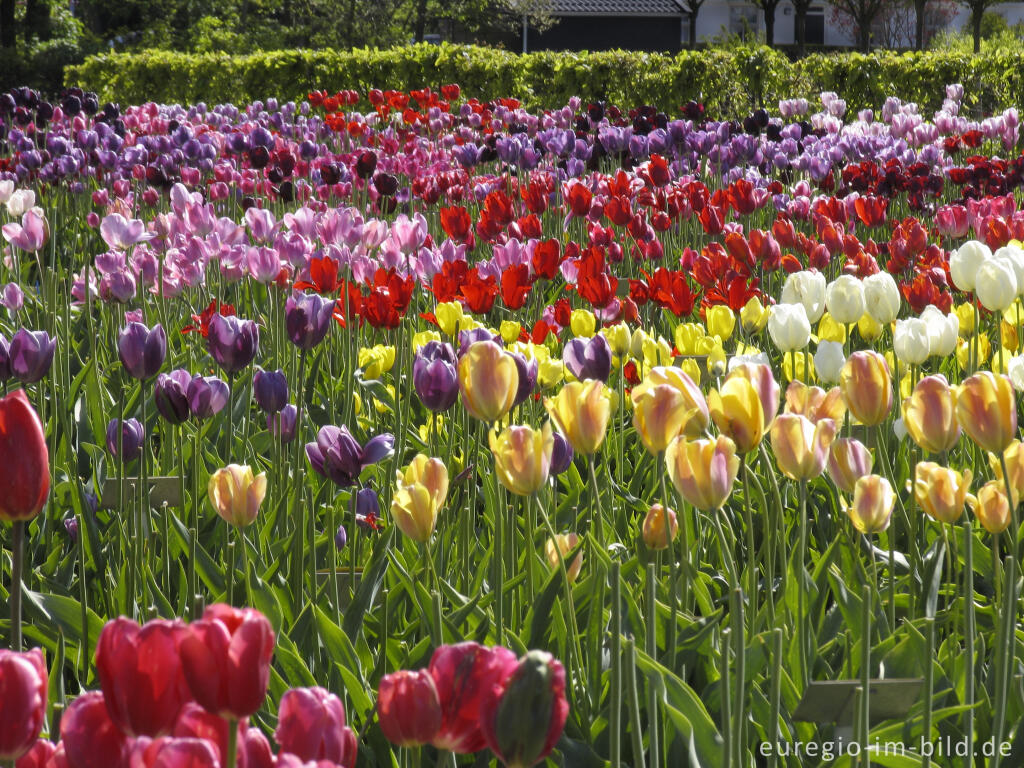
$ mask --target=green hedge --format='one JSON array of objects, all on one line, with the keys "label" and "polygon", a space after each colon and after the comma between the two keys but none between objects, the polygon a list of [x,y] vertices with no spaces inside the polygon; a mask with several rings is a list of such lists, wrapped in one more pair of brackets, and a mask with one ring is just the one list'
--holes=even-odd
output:
[{"label": "green hedge", "polygon": [[473,46],[422,44],[391,49],[301,50],[262,52],[241,56],[150,51],[132,54],[101,54],[65,70],[65,82],[99,92],[101,99],[120,102],[243,103],[264,98],[301,99],[309,90],[354,88],[364,94],[369,87],[408,89],[459,82],[465,95],[488,99],[512,95],[532,108],[562,106],[574,94],[586,100],[605,99],[626,107],[648,102],[671,111],[692,98],[704,102],[711,116],[735,116],[782,98],[815,98],[823,90],[837,91],[852,109],[880,106],[889,95],[918,102],[926,113],[940,107],[946,83],[961,82],[967,88],[967,103],[980,114],[1024,102],[1024,52],[1008,50],[976,56],[952,52],[896,53],[891,52],[814,54],[793,63],[778,51],[757,45],[680,52],[674,55],[619,51],[573,53],[545,51],[523,55]]}]

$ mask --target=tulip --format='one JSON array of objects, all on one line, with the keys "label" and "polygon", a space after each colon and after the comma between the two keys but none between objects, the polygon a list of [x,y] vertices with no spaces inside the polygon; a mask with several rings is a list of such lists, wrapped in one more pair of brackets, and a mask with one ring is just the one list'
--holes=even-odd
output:
[{"label": "tulip", "polygon": [[529,651],[505,680],[497,681],[483,692],[480,707],[480,722],[487,744],[507,768],[530,768],[543,760],[550,753],[563,731],[569,708],[565,694],[565,672],[561,664],[545,651]]},{"label": "tulip", "polygon": [[549,471],[550,475],[555,476],[562,474],[572,463],[574,456],[573,447],[563,435],[556,430],[553,434],[553,441],[552,456]]},{"label": "tulip", "polygon": [[594,379],[606,382],[611,370],[611,349],[607,340],[602,334],[588,339],[574,338],[567,342],[563,351],[563,361],[566,367],[576,379],[583,380]]},{"label": "tulip", "polygon": [[975,290],[976,277],[981,265],[991,258],[992,254],[988,246],[981,242],[973,240],[965,243],[958,249],[951,252],[949,260],[950,274],[956,287],[965,292],[970,292]]},{"label": "tulip", "polygon": [[848,506],[844,503],[844,509],[859,532],[865,535],[882,532],[888,527],[896,496],[888,480],[878,475],[868,475],[858,479],[854,487],[852,504]]},{"label": "tulip", "polygon": [[433,532],[439,512],[446,499],[449,482],[447,467],[439,458],[428,458],[425,454],[418,454],[403,473],[396,470],[396,488],[392,500],[392,514],[398,527],[405,535],[418,542],[423,543],[428,541]]},{"label": "tulip", "polygon": [[717,439],[688,440],[681,436],[672,441],[667,448],[665,458],[670,479],[682,497],[694,506],[705,511],[716,510],[723,505],[730,494],[738,473],[740,460],[736,454],[736,446],[732,439],[721,434]]},{"label": "tulip", "polygon": [[431,742],[434,747],[458,754],[468,754],[482,750],[487,745],[480,725],[480,699],[492,683],[505,680],[518,665],[518,660],[512,652],[502,647],[486,648],[474,642],[464,642],[454,645],[443,645],[435,649],[428,668],[436,688],[442,714],[442,723]]},{"label": "tulip", "polygon": [[889,272],[881,271],[863,278],[864,297],[866,313],[879,325],[888,325],[896,319],[899,313],[901,302],[900,292],[895,280]]},{"label": "tulip", "polygon": [[827,286],[825,296],[825,304],[830,315],[838,322],[847,325],[857,322],[865,311],[865,294],[864,287],[860,279],[852,275],[843,274]]},{"label": "tulip", "polygon": [[252,609],[237,609],[221,603],[206,609],[202,619],[191,623],[183,634],[180,644],[180,656],[185,678],[196,701],[209,712],[230,720],[241,720],[254,714],[262,705],[266,696],[275,639],[269,620],[260,612]]},{"label": "tulip", "polygon": [[[103,692],[93,691],[82,694],[73,700],[60,719],[60,731],[65,763],[68,768],[109,768],[122,765],[128,753],[129,745],[125,735],[111,717]],[[63,765],[55,758],[62,753],[59,747],[54,760],[54,767]]]},{"label": "tulip", "polygon": [[611,410],[604,383],[597,380],[589,380],[585,382],[570,382],[563,387],[555,398],[545,398],[544,402],[546,410],[557,428],[568,440],[576,453],[590,456],[599,449],[605,437]]},{"label": "tulip", "polygon": [[213,359],[229,376],[233,376],[251,363],[257,354],[259,345],[259,332],[256,323],[250,320],[244,320],[234,316],[215,314],[210,321],[207,339],[208,351]]},{"label": "tulip", "polygon": [[973,375],[954,389],[955,411],[956,420],[972,440],[984,449],[998,455],[1008,447],[1017,433],[1017,410],[1012,386],[1006,376],[984,371]]},{"label": "tulip", "polygon": [[899,360],[907,365],[919,365],[927,359],[930,353],[930,346],[927,323],[919,318],[897,319],[893,335],[893,349],[896,356]]},{"label": "tulip", "polygon": [[[686,417],[679,431],[689,437],[695,437],[705,432],[710,424],[710,417],[707,402],[702,392],[691,376],[678,367],[656,366],[651,369],[641,384],[633,388],[631,395],[634,403],[643,396],[644,391],[649,388],[667,384],[678,390],[683,397],[682,408]],[[770,400],[771,388],[767,379],[761,378],[755,386],[758,390],[759,394]],[[755,373],[750,376],[751,380],[759,374]]]},{"label": "tulip", "polygon": [[764,434],[764,422],[763,407],[757,392],[749,380],[741,376],[730,376],[724,383],[720,390],[713,390],[709,393],[708,400],[711,417],[721,433],[731,438],[740,454],[745,454],[757,448]]},{"label": "tulip", "polygon": [[[780,301],[780,305],[792,305],[799,304],[805,308],[805,320],[809,323],[816,323],[821,317],[824,311],[826,302],[826,279],[822,273],[814,271],[802,271],[789,274],[784,284]],[[771,333],[771,322],[769,318],[769,330]],[[794,348],[801,348],[805,343]]]},{"label": "tulip", "polygon": [[[641,531],[642,540],[648,549],[655,550],[662,550],[668,547],[670,541],[674,541],[678,533],[678,523],[676,513],[671,509],[666,510],[661,504],[654,504],[649,509],[643,521]],[[666,517],[668,526],[668,531],[666,536]]]},{"label": "tulip", "polygon": [[1009,527],[1012,519],[1011,506],[1008,502],[1003,483],[997,480],[988,482],[979,489],[976,498],[968,497],[972,510],[985,530],[995,535],[999,535]]},{"label": "tulip", "polygon": [[33,745],[23,756],[16,761],[15,768],[47,768],[54,759],[57,747],[51,742],[40,737]]},{"label": "tulip", "polygon": [[[106,432],[106,447],[114,458],[122,458],[124,462],[129,463],[141,456],[145,435],[145,430],[143,426],[138,420],[133,418],[128,420],[114,419],[109,422]],[[119,454],[119,436],[120,440],[120,457]]]},{"label": "tulip", "polygon": [[854,494],[856,483],[860,478],[870,474],[873,464],[873,458],[870,452],[864,444],[854,438],[840,438],[833,441],[830,448],[827,466],[829,475],[836,487],[848,494]]},{"label": "tulip", "polygon": [[220,768],[221,764],[219,751],[215,745],[205,739],[184,737],[180,738],[162,738],[151,741],[143,739],[136,740],[131,748],[128,763],[131,767],[148,768]]},{"label": "tulip", "polygon": [[301,350],[309,350],[316,346],[324,339],[330,328],[336,302],[314,293],[310,294],[295,292],[286,300],[285,311],[285,327],[289,340]]},{"label": "tulip", "polygon": [[377,705],[378,720],[384,736],[393,744],[400,747],[416,747],[432,742],[442,725],[442,711],[437,689],[429,670],[401,670],[383,676],[379,683]]},{"label": "tulip", "polygon": [[420,348],[416,355],[413,365],[413,383],[417,394],[426,408],[436,414],[445,411],[453,405],[459,394],[459,381],[456,367],[458,363],[455,353],[450,344],[438,341],[430,341]]},{"label": "tulip", "polygon": [[181,369],[177,369],[168,374],[159,374],[154,385],[154,402],[159,413],[170,423],[174,425],[181,424],[189,417],[189,404],[187,393],[192,378],[188,371]]},{"label": "tulip", "polygon": [[732,309],[725,305],[719,304],[708,307],[705,312],[705,316],[708,333],[714,336],[718,336],[723,342],[730,338],[735,327],[736,321],[736,316]]},{"label": "tulip", "polygon": [[987,309],[994,312],[1002,312],[1009,308],[1017,297],[1018,286],[1015,273],[1011,265],[1004,259],[990,258],[979,266],[975,278],[975,291],[978,301]]},{"label": "tulip", "polygon": [[[179,652],[179,645],[185,626],[181,621],[153,620],[141,627],[129,619],[121,617],[107,623],[100,634],[97,644],[95,660],[105,701],[111,718],[124,733],[131,736],[148,736],[154,738],[170,733],[179,712],[191,696],[184,678]],[[153,659],[159,659],[160,663],[154,664]]]},{"label": "tulip", "polygon": [[810,340],[811,329],[806,310],[802,304],[780,304],[773,307],[768,322],[769,333],[774,343],[783,353],[796,351],[804,348]]},{"label": "tulip", "polygon": [[653,454],[658,454],[665,450],[669,442],[681,433],[684,426],[692,417],[692,413],[687,410],[685,398],[681,391],[667,383],[635,390],[632,394],[634,410],[633,423],[642,442],[647,450]]},{"label": "tulip", "polygon": [[327,425],[319,429],[316,442],[306,444],[305,449],[308,460],[317,473],[343,488],[353,486],[365,468],[393,454],[394,436],[386,432],[371,438],[364,446],[360,446],[346,426]]},{"label": "tulip", "polygon": [[250,466],[231,464],[215,471],[210,477],[208,483],[208,495],[210,502],[220,517],[228,523],[237,527],[246,527],[254,522],[266,493],[267,482],[265,472],[255,476]]},{"label": "tulip", "polygon": [[29,384],[38,382],[48,373],[52,365],[56,344],[46,331],[30,331],[23,328],[16,332],[10,342],[8,353],[11,372],[22,383]]},{"label": "tulip", "polygon": [[478,342],[485,341],[491,341],[503,348],[501,342],[501,336],[495,334],[490,330],[482,326],[459,332],[459,343],[458,356],[460,360],[469,351],[470,347]]},{"label": "tulip", "polygon": [[631,334],[628,326],[625,322],[621,322],[615,325],[606,327],[600,331],[605,336],[614,355],[621,358],[628,353],[631,340]]},{"label": "tulip", "polygon": [[813,358],[815,370],[819,379],[825,383],[837,383],[846,360],[842,343],[830,341],[819,341]]},{"label": "tulip", "polygon": [[923,450],[934,453],[941,453],[947,451],[955,445],[960,436],[961,430],[956,418],[953,390],[949,386],[944,376],[940,374],[923,378],[917,384],[909,397],[902,402],[903,423],[909,435]]},{"label": "tulip", "polygon": [[256,371],[253,378],[253,396],[258,406],[268,415],[280,412],[287,403],[289,391],[287,380],[283,372],[279,369],[275,371],[265,371],[261,369]]},{"label": "tulip", "polygon": [[268,432],[282,443],[286,444],[291,442],[295,439],[297,432],[297,420],[298,410],[294,404],[287,404],[278,414],[267,414],[267,426]]},{"label": "tulip", "polygon": [[959,519],[963,511],[972,478],[971,470],[965,470],[963,474],[952,469],[941,466],[933,462],[918,462],[915,469],[914,492],[916,501],[925,512],[940,523],[952,523]]},{"label": "tulip", "polygon": [[281,697],[278,712],[278,724],[273,736],[283,752],[294,755],[303,761],[318,760],[327,760],[346,768],[354,768],[357,755],[357,741],[354,733],[347,727],[343,705],[339,698],[321,687],[291,689]]},{"label": "tulip", "polygon": [[[212,746],[217,754],[218,761],[223,761],[227,754],[230,730],[229,720],[208,711],[194,701],[190,701],[182,709],[175,723],[171,736],[175,738],[200,739],[204,740]],[[243,741],[247,730],[247,723],[243,722],[234,723],[237,741]],[[248,767],[241,755],[237,755],[237,765]],[[136,749],[149,739],[141,738],[135,740]],[[129,759],[129,767],[133,765]],[[235,751],[242,752],[242,748]]]},{"label": "tulip", "polygon": [[947,357],[955,353],[960,325],[958,314],[951,312],[947,314],[933,305],[928,305],[920,315],[920,319],[924,321],[928,337],[929,355],[933,357]]},{"label": "tulip", "polygon": [[766,309],[758,298],[755,296],[750,298],[740,311],[740,320],[744,331],[748,334],[754,334],[760,332],[765,326],[769,319],[769,311]]},{"label": "tulip", "polygon": [[0,650],[0,760],[11,761],[18,759],[32,748],[36,742],[45,719],[48,702],[47,696],[48,678],[42,651],[38,648],[22,653],[4,649]]},{"label": "tulip", "polygon": [[38,514],[46,502],[50,486],[49,458],[45,434],[37,413],[30,404],[23,390],[18,390],[0,399],[0,456],[4,457],[0,465],[0,486],[4,489],[0,497],[0,520],[11,522],[31,520]]},{"label": "tulip", "polygon": [[121,331],[118,340],[118,352],[121,363],[131,376],[138,380],[148,380],[158,373],[166,357],[167,347],[166,333],[159,323],[150,330],[140,322],[131,322]]},{"label": "tulip", "polygon": [[6,383],[13,375],[10,365],[9,343],[3,335],[0,335],[0,383]]},{"label": "tulip", "polygon": [[1004,479],[1003,464],[999,456],[989,455],[989,462],[995,479],[1003,483],[1004,491],[1008,483],[1012,500],[1012,505],[1014,509],[1024,496],[1024,444],[1015,439],[1008,446],[1003,453],[1002,458],[1005,462],[1008,475],[1008,482]]},{"label": "tulip", "polygon": [[500,420],[511,408],[516,396],[519,382],[518,370],[514,358],[494,341],[477,341],[470,345],[459,361],[458,368],[459,384],[464,406],[473,417],[489,423]]},{"label": "tulip", "polygon": [[864,426],[873,426],[883,422],[891,409],[893,397],[889,368],[883,356],[871,350],[854,352],[846,362],[840,376],[840,389],[848,410]]},{"label": "tulip", "polygon": [[[552,569],[558,569],[560,561],[565,560],[571,551],[575,549],[579,542],[579,536],[573,532],[568,534],[556,534],[554,539],[548,538],[545,544],[545,556]],[[583,562],[583,553],[581,549],[570,563],[565,564],[567,580],[571,583],[575,581],[581,570]]]},{"label": "tulip", "polygon": [[495,469],[499,480],[508,490],[517,495],[528,496],[540,490],[546,482],[549,475],[554,445],[554,440],[550,423],[546,423],[542,429],[534,429],[528,426],[509,426],[497,434],[493,428],[489,435],[489,444],[495,460]]},{"label": "tulip", "polygon": [[518,384],[515,396],[513,400],[513,407],[517,407],[527,400],[536,388],[539,372],[539,361],[535,358],[528,359],[523,355],[513,351],[511,354],[516,364],[518,376]]},{"label": "tulip", "polygon": [[824,470],[829,454],[829,450],[837,431],[836,423],[830,419],[822,419],[814,423],[802,415],[782,414],[776,420],[771,430],[771,444],[780,470],[792,480],[806,481],[819,476]]},{"label": "tulip", "polygon": [[186,395],[190,411],[197,419],[205,419],[210,418],[220,412],[227,404],[229,396],[229,388],[225,382],[216,377],[204,377],[196,374],[191,380],[186,391]]}]

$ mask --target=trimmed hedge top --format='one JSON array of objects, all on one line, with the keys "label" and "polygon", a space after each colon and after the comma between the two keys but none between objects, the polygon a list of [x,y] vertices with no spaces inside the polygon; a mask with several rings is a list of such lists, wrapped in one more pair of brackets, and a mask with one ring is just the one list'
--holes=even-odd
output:
[{"label": "trimmed hedge top", "polygon": [[575,94],[587,101],[604,99],[625,107],[649,103],[671,112],[690,99],[704,102],[710,116],[739,116],[759,106],[774,106],[779,99],[803,97],[814,100],[822,91],[837,91],[852,109],[879,108],[890,95],[918,103],[925,113],[940,108],[946,83],[963,83],[967,92],[965,103],[984,113],[1024,103],[1024,52],[1006,50],[979,56],[945,51],[814,54],[793,63],[779,51],[759,45],[681,52],[675,55],[620,51],[574,53],[545,51],[522,55],[476,46],[422,44],[389,49],[269,51],[242,56],[182,53],[159,50],[130,54],[100,54],[66,70],[65,83],[96,91],[102,100],[126,103],[247,103],[273,96],[280,100],[302,99],[312,90],[389,88],[407,90],[450,83],[461,84],[464,96],[487,100],[503,97],[517,97],[529,108],[560,108]]}]

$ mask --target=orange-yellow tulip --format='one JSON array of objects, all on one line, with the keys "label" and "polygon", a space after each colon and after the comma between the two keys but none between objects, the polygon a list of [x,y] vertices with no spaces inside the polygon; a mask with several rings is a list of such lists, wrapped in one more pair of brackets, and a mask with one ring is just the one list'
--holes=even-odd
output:
[{"label": "orange-yellow tulip", "polygon": [[[555,540],[548,538],[545,544],[545,554],[549,564],[553,568],[558,568],[560,557],[564,558],[579,544],[579,536],[573,532],[568,534],[556,534]],[[583,551],[581,548],[571,562],[565,562],[566,576],[570,583],[575,581],[582,567],[583,559]]]},{"label": "orange-yellow tulip", "polygon": [[[1024,495],[1024,445],[1018,440],[1013,440],[1005,450],[1004,454],[1009,478],[1009,485],[1013,497],[1012,501],[1015,508]],[[1000,458],[989,453],[989,460],[994,476],[1001,484],[1005,484]]]},{"label": "orange-yellow tulip", "polygon": [[757,448],[764,434],[763,429],[764,424],[763,407],[757,391],[748,379],[741,376],[727,378],[720,390],[712,390],[707,398],[712,418],[721,433],[731,438],[740,454],[745,454]]},{"label": "orange-yellow tulip", "polygon": [[653,454],[657,454],[665,450],[669,442],[681,433],[685,424],[692,418],[692,412],[687,406],[686,400],[680,391],[667,383],[654,386],[646,387],[638,393],[634,391],[632,395],[634,410],[633,423],[642,442],[647,450]]},{"label": "orange-yellow tulip", "polygon": [[545,398],[544,404],[554,424],[570,443],[576,453],[586,455],[594,454],[600,447],[605,437],[610,416],[611,406],[604,383],[597,380],[588,380],[584,382],[571,382],[565,385],[555,398]]},{"label": "orange-yellow tulip", "polygon": [[738,473],[740,463],[733,440],[722,434],[716,439],[689,440],[681,436],[672,441],[667,448],[665,458],[669,477],[682,497],[697,508],[708,511],[717,509],[722,506],[730,494]]},{"label": "orange-yellow tulip", "polygon": [[680,368],[671,366],[656,366],[651,369],[643,381],[631,391],[634,404],[647,389],[662,385],[669,385],[678,390],[683,398],[687,417],[681,428],[681,433],[689,437],[697,437],[706,431],[710,422],[708,404],[700,389],[690,376]]},{"label": "orange-yellow tulip", "polygon": [[829,475],[838,489],[848,494],[854,494],[856,483],[860,478],[870,474],[873,464],[873,458],[870,452],[864,444],[854,438],[840,438],[833,441],[831,447],[827,466]]},{"label": "orange-yellow tulip", "polygon": [[888,480],[878,475],[867,475],[857,480],[854,490],[852,503],[847,506],[844,501],[844,508],[856,529],[863,534],[870,534],[882,532],[888,527],[896,496]]},{"label": "orange-yellow tulip", "polygon": [[459,384],[464,406],[473,417],[486,422],[495,422],[505,416],[512,407],[518,389],[519,377],[515,359],[494,341],[485,340],[476,342],[470,346],[459,362],[458,371]]},{"label": "orange-yellow tulip", "polygon": [[543,487],[548,478],[554,444],[553,434],[549,422],[540,429],[534,429],[528,426],[510,426],[498,433],[494,430],[490,431],[489,440],[490,447],[495,460],[495,468],[499,481],[512,493],[522,496],[529,496]]},{"label": "orange-yellow tulip", "polygon": [[1017,427],[1017,409],[1012,385],[1006,376],[984,371],[972,375],[954,390],[956,419],[965,432],[982,448],[998,455],[1008,447],[1016,435]]},{"label": "orange-yellow tulip", "polygon": [[822,419],[815,424],[803,415],[784,413],[777,418],[771,429],[771,444],[780,470],[790,479],[804,481],[817,477],[823,472],[829,456],[829,450],[837,431],[836,423],[830,419]]},{"label": "orange-yellow tulip", "polygon": [[828,391],[816,386],[809,386],[798,380],[794,380],[788,385],[785,396],[785,412],[803,415],[814,423],[824,418],[832,419],[837,426],[842,425],[846,411],[846,406],[839,387],[834,387]]},{"label": "orange-yellow tulip", "polygon": [[973,473],[968,469],[961,473],[933,462],[919,462],[915,469],[914,492],[916,501],[925,512],[940,523],[952,523],[959,519],[963,512]]},{"label": "orange-yellow tulip", "polygon": [[742,363],[735,366],[729,373],[728,378],[739,377],[747,379],[753,386],[761,402],[763,422],[762,430],[763,434],[768,433],[775,419],[779,408],[780,388],[775,378],[771,367],[765,364],[749,363]]},{"label": "orange-yellow tulip", "polygon": [[967,497],[975,515],[987,532],[999,535],[1009,527],[1011,520],[1011,508],[1001,481],[994,480],[988,482],[980,488],[976,497]]},{"label": "orange-yellow tulip", "polygon": [[909,435],[923,450],[934,453],[939,453],[949,450],[959,439],[961,431],[956,419],[953,390],[949,386],[943,375],[933,375],[921,379],[914,388],[910,396],[902,401],[902,409],[903,421]]},{"label": "orange-yellow tulip", "polygon": [[890,412],[893,401],[893,390],[889,368],[884,357],[875,351],[868,350],[851,353],[840,374],[840,389],[848,410],[864,426],[873,426],[881,423]]},{"label": "orange-yellow tulip", "polygon": [[[655,550],[662,550],[667,548],[670,541],[675,540],[678,532],[678,523],[676,514],[671,508],[665,514],[665,508],[660,504],[654,504],[649,508],[642,525],[642,538],[648,549]],[[668,534],[666,537],[666,517],[668,521]]]}]

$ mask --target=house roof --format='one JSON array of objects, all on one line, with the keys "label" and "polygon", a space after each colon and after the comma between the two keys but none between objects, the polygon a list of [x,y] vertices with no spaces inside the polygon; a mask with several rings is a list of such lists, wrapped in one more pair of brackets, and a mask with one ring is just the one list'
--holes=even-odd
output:
[{"label": "house roof", "polygon": [[680,16],[685,13],[679,3],[674,0],[552,0],[549,12],[554,16]]}]

